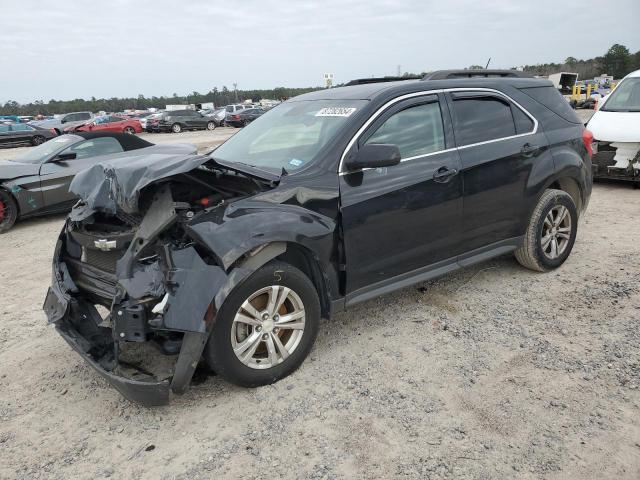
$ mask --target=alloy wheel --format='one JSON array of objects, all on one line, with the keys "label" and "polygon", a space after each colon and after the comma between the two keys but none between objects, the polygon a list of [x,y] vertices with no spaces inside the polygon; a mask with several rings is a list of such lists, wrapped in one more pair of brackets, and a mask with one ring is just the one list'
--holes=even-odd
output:
[{"label": "alloy wheel", "polygon": [[131,127],[127,127],[124,129],[124,133],[127,134],[134,134],[135,132],[135,130]]},{"label": "alloy wheel", "polygon": [[237,358],[246,366],[255,369],[268,369],[282,363],[296,350],[303,336],[305,327],[305,310],[304,305],[299,295],[291,289],[281,285],[272,285],[261,289],[255,292],[244,301],[234,317],[231,332],[231,341],[233,350]]},{"label": "alloy wheel", "polygon": [[540,242],[542,250],[545,256],[550,259],[555,259],[561,256],[565,251],[570,242],[572,225],[571,216],[568,209],[562,205],[557,205],[550,210],[545,217],[542,229]]}]

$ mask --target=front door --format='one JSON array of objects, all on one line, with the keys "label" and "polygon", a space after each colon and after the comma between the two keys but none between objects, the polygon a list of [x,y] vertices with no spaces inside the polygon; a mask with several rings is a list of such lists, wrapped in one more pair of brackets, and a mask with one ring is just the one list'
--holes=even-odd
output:
[{"label": "front door", "polygon": [[439,262],[452,259],[459,253],[462,209],[462,183],[459,175],[460,163],[457,151],[452,146],[450,119],[438,96],[430,95],[399,102],[388,108],[360,137],[354,148],[370,143],[397,144],[401,153],[401,164],[389,167],[340,173],[341,211],[346,259],[347,285],[347,296],[354,297],[395,282],[402,276],[411,275]]}]

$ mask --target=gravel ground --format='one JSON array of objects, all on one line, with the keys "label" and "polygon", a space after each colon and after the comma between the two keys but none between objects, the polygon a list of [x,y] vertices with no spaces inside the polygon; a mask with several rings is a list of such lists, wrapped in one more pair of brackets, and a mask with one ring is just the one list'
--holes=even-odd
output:
[{"label": "gravel ground", "polygon": [[509,479],[640,478],[640,257],[638,253],[640,193],[623,185],[597,184],[588,211],[581,222],[574,252],[563,267],[546,275],[524,270],[510,255],[365,303],[324,323],[311,356],[295,374],[274,385],[251,390],[236,387],[203,373],[187,395],[174,398],[170,406],[148,410],[125,400],[74,353],[46,322],[40,308],[50,279],[50,262],[55,238],[64,220],[59,216],[22,222],[0,238],[0,437],[0,478],[143,478],[156,479],[255,478],[348,478]]}]

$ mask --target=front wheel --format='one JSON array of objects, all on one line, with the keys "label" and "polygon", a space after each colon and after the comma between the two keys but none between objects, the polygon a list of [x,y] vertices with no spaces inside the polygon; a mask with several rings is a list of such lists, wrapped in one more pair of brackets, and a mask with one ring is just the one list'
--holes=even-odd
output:
[{"label": "front wheel", "polygon": [[578,219],[578,212],[572,197],[565,192],[560,190],[551,189],[544,192],[532,214],[525,236],[523,245],[516,250],[515,255],[519,263],[527,268],[542,272],[554,269],[563,264],[571,252],[576,238]]},{"label": "front wheel", "polygon": [[32,138],[32,143],[35,147],[36,146],[40,145],[46,141],[45,137],[44,137],[40,135],[37,135]]},{"label": "front wheel", "polygon": [[255,272],[231,292],[219,310],[211,336],[205,348],[204,357],[214,371],[229,382],[246,387],[255,387],[273,383],[295,371],[302,363],[310,351],[317,335],[320,318],[320,308],[318,294],[313,284],[305,274],[291,265],[280,262],[271,262]]},{"label": "front wheel", "polygon": [[135,129],[133,127],[127,126],[129,127],[125,127],[123,131],[124,134],[128,134],[132,135],[135,134]]},{"label": "front wheel", "polygon": [[7,232],[15,223],[18,213],[17,204],[11,195],[6,191],[0,189],[0,234]]},{"label": "front wheel", "polygon": [[180,124],[176,123],[172,125],[171,129],[173,133],[180,133],[182,130],[182,128]]},{"label": "front wheel", "polygon": [[212,121],[211,121],[207,123],[207,127],[205,127],[209,130],[214,130],[216,127],[215,123]]}]

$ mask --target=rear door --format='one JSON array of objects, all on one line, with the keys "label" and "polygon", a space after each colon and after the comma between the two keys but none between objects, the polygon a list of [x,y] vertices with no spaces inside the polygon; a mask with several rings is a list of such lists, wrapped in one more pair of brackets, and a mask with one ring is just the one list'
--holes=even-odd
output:
[{"label": "rear door", "polygon": [[40,170],[40,179],[44,202],[47,207],[53,209],[57,207],[61,209],[70,208],[76,200],[75,196],[69,192],[69,186],[75,174],[99,162],[103,156],[124,151],[120,143],[114,137],[100,137],[86,140],[71,146],[59,153],[76,153],[76,159],[58,162],[53,159],[43,164]]},{"label": "rear door", "polygon": [[462,180],[464,185],[463,230],[462,239],[466,252],[522,235],[521,228],[523,216],[527,215],[526,189],[533,169],[540,156],[548,152],[548,144],[545,135],[537,129],[537,122],[531,115],[505,95],[484,91],[457,91],[446,94],[453,118],[454,132],[462,164]]},{"label": "rear door", "polygon": [[388,109],[364,132],[353,148],[369,143],[387,143],[399,146],[402,159],[400,164],[391,167],[343,172],[339,175],[343,232],[346,258],[348,300],[396,281],[404,274],[411,275],[424,267],[455,257],[459,250],[462,209],[462,178],[456,174],[460,169],[460,160],[453,144],[450,121],[447,110],[437,95],[426,95],[396,103]]},{"label": "rear door", "polygon": [[12,137],[12,143],[18,143],[23,144],[25,143],[30,144],[33,130],[33,128],[25,124],[13,124],[9,126],[9,136]]}]

